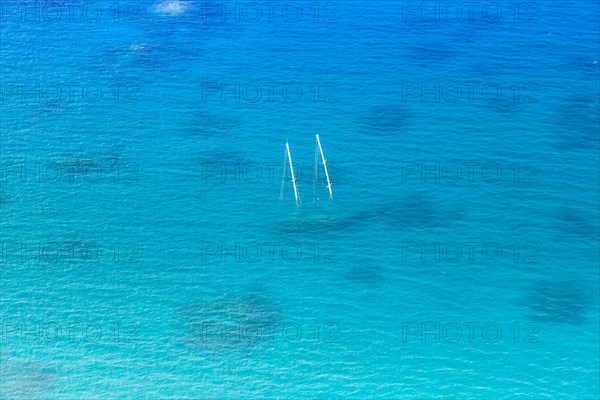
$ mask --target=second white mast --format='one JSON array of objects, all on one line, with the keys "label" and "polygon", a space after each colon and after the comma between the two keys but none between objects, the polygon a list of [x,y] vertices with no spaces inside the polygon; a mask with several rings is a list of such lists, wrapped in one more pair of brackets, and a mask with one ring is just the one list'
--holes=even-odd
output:
[{"label": "second white mast", "polygon": [[295,174],[293,166],[291,154],[289,146],[289,144],[286,140],[286,146],[289,163],[291,172],[292,180],[294,191],[296,203],[299,207],[300,203],[296,181]]},{"label": "second white mast", "polygon": [[329,190],[330,198],[333,199],[331,184],[326,163],[326,162],[320,141],[319,135],[317,133],[316,135],[316,139],[320,153],[323,164],[326,177],[328,190]]}]

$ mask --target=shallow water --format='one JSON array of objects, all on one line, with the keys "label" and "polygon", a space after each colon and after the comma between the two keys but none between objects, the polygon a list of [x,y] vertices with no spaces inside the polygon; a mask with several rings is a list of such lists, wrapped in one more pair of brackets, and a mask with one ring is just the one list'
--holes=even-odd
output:
[{"label": "shallow water", "polygon": [[[470,21],[466,9],[459,21],[423,21],[402,2],[299,3],[303,18],[295,23],[292,4],[281,4],[270,22],[267,7],[254,23],[251,3],[239,3],[246,14],[221,16],[213,3],[173,1],[126,4],[97,3],[103,10],[94,24],[78,7],[58,21],[19,19],[10,0],[2,23],[1,182],[0,195],[2,255],[0,288],[2,296],[0,398],[153,398],[596,398],[599,389],[598,302],[599,174],[599,49],[597,4],[527,3],[498,3],[504,14],[494,23],[477,12]],[[313,192],[314,134],[319,133],[332,177],[334,200],[330,201],[322,172]],[[296,164],[302,208],[295,205],[289,174],[279,202],[286,139]]]}]

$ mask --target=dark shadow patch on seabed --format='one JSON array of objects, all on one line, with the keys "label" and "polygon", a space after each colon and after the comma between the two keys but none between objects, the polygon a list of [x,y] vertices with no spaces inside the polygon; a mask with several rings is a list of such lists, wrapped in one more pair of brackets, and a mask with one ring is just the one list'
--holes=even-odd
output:
[{"label": "dark shadow patch on seabed", "polygon": [[394,105],[372,107],[366,115],[357,119],[356,122],[364,131],[375,137],[388,136],[392,135],[395,136],[406,131],[407,127],[412,123],[412,113],[408,107],[392,104]]},{"label": "dark shadow patch on seabed", "polygon": [[64,114],[67,110],[68,102],[66,99],[62,101],[60,100],[46,100],[48,101],[43,100],[34,104],[30,109],[29,114],[32,118],[43,117],[59,114]]},{"label": "dark shadow patch on seabed", "polygon": [[415,195],[406,196],[397,201],[389,202],[370,210],[362,212],[351,218],[358,223],[361,222],[367,223],[380,222],[395,228],[400,228],[404,229],[409,228],[417,229],[426,228],[433,228],[447,225],[458,219],[462,219],[462,213],[456,210],[451,213],[444,213],[436,205],[433,201],[422,194],[413,194]]},{"label": "dark shadow patch on seabed", "polygon": [[567,67],[570,72],[574,74],[583,79],[588,79],[597,83],[600,72],[600,60],[597,59],[597,53],[595,54],[577,55],[573,54],[568,57],[564,62],[568,65]]},{"label": "dark shadow patch on seabed", "polygon": [[219,140],[227,136],[229,136],[236,130],[240,129],[243,124],[239,119],[228,117],[219,116],[215,114],[205,113],[197,113],[189,125],[184,131],[187,137],[188,136],[195,139],[203,139],[207,140],[211,139],[215,139]]},{"label": "dark shadow patch on seabed", "polygon": [[581,281],[572,280],[560,281],[543,280],[536,283],[531,289],[526,301],[531,313],[529,317],[535,321],[547,323],[555,323],[577,325],[583,323],[586,319],[586,314],[591,302],[591,296],[586,289],[586,285]]},{"label": "dark shadow patch on seabed", "polygon": [[597,149],[600,143],[600,104],[595,100],[590,99],[586,101],[584,97],[579,96],[572,99],[555,112],[555,124],[557,128],[556,132],[556,146],[562,150],[566,150]]},{"label": "dark shadow patch on seabed", "polygon": [[255,292],[249,292],[241,295],[229,294],[209,302],[201,302],[192,304],[181,310],[178,314],[183,320],[185,328],[185,345],[196,351],[213,354],[220,354],[230,351],[242,350],[255,347],[265,340],[270,329],[277,325],[279,318],[274,306],[267,301],[263,294]]},{"label": "dark shadow patch on seabed", "polygon": [[362,265],[356,265],[351,267],[344,273],[344,277],[351,282],[368,286],[378,286],[382,281],[383,267],[366,264]]},{"label": "dark shadow patch on seabed", "polygon": [[[486,92],[486,88],[480,86],[475,89],[473,102],[479,102],[490,111],[499,114],[512,120],[521,113],[529,111],[532,105],[539,102],[539,98],[537,96],[535,87],[531,87],[529,92],[519,98],[515,97],[513,90],[515,86],[495,87],[490,87]],[[464,101],[468,101],[467,97]]]},{"label": "dark shadow patch on seabed", "polygon": [[[123,73],[129,72],[133,63],[138,59],[149,57],[151,53],[152,46],[145,43],[138,42],[114,47],[115,46],[107,45],[98,49],[95,57],[92,57],[87,63],[80,65],[87,73],[93,73],[94,77],[108,80],[109,81],[116,76],[123,76]],[[140,76],[136,76],[136,82],[139,82]]]},{"label": "dark shadow patch on seabed", "polygon": [[330,241],[334,242],[339,236],[357,231],[360,226],[358,222],[350,219],[321,218],[315,219],[304,218],[296,221],[289,221],[278,223],[276,230],[277,236],[290,240],[295,240],[303,243],[307,242],[312,243],[323,243],[323,241]]},{"label": "dark shadow patch on seabed", "polygon": [[56,380],[56,371],[52,368],[29,362],[9,362],[8,356],[2,356],[0,363],[0,369],[1,373],[0,380],[0,397],[3,399],[27,399],[50,398],[50,392]]},{"label": "dark shadow patch on seabed", "polygon": [[[135,46],[143,46],[144,50],[130,61],[129,66],[136,69],[165,72],[170,72],[175,71],[185,73],[187,72],[190,64],[193,65],[195,61],[199,58],[199,53],[187,50],[181,45],[174,43],[148,44],[140,44]],[[181,63],[182,60],[186,60],[186,64]],[[147,46],[149,50],[145,50]]]},{"label": "dark shadow patch on seabed", "polygon": [[392,226],[399,227],[420,227],[435,226],[439,221],[439,216],[432,200],[420,195],[406,196],[398,202],[389,204],[376,210],[376,216],[382,219],[382,221]]},{"label": "dark shadow patch on seabed", "polygon": [[106,182],[126,182],[130,183],[139,179],[139,167],[133,158],[126,156],[128,149],[121,145],[106,143],[94,148],[90,148],[81,152],[64,152],[60,154],[52,161],[46,161],[42,162],[43,168],[50,167],[55,170],[62,171],[60,175],[63,179],[74,181],[80,178],[89,183]]},{"label": "dark shadow patch on seabed", "polygon": [[595,226],[591,221],[590,215],[585,213],[584,212],[569,208],[561,208],[556,214],[556,227],[563,233],[580,237],[594,239],[598,238],[599,234],[598,226]]},{"label": "dark shadow patch on seabed", "polygon": [[423,67],[428,67],[434,64],[442,64],[446,65],[448,63],[457,55],[456,51],[440,48],[440,43],[422,43],[422,44],[409,47],[409,51],[410,55],[408,64],[417,65]]},{"label": "dark shadow patch on seabed", "polygon": [[327,218],[311,219],[305,218],[295,221],[277,222],[276,231],[279,236],[287,238],[301,239],[328,240],[334,242],[340,237],[351,233],[355,234],[378,224],[386,225],[394,229],[405,230],[433,229],[450,225],[464,219],[463,211],[454,209],[450,212],[445,212],[423,194],[417,194],[400,198],[400,200],[387,202],[352,215],[338,218]]}]

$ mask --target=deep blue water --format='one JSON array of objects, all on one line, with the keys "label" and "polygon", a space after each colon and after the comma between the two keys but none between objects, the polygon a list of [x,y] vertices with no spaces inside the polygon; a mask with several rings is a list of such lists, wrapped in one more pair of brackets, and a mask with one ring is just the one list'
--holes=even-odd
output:
[{"label": "deep blue water", "polygon": [[[2,0],[1,33],[1,262],[0,399],[161,398],[358,398],[597,399],[599,391],[599,105],[599,2],[489,2],[471,6],[445,2],[354,1],[334,2],[188,2],[52,3]],[[315,134],[319,132],[331,176],[334,201],[330,201],[321,169],[314,185]],[[279,202],[286,139],[290,144],[302,206],[296,207],[289,170]]]}]

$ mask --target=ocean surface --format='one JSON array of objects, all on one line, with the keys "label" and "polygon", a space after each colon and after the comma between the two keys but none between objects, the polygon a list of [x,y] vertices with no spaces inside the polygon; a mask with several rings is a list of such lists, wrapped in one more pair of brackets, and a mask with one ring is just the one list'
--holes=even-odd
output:
[{"label": "ocean surface", "polygon": [[[0,38],[1,254],[0,399],[239,399],[243,398],[356,399],[599,399],[599,168],[600,62],[599,1],[487,2],[476,3],[375,1],[218,2],[43,2],[2,0]],[[318,132],[332,183],[333,201],[329,197],[322,161],[314,145]],[[290,146],[301,206],[296,205],[285,143]]]}]

